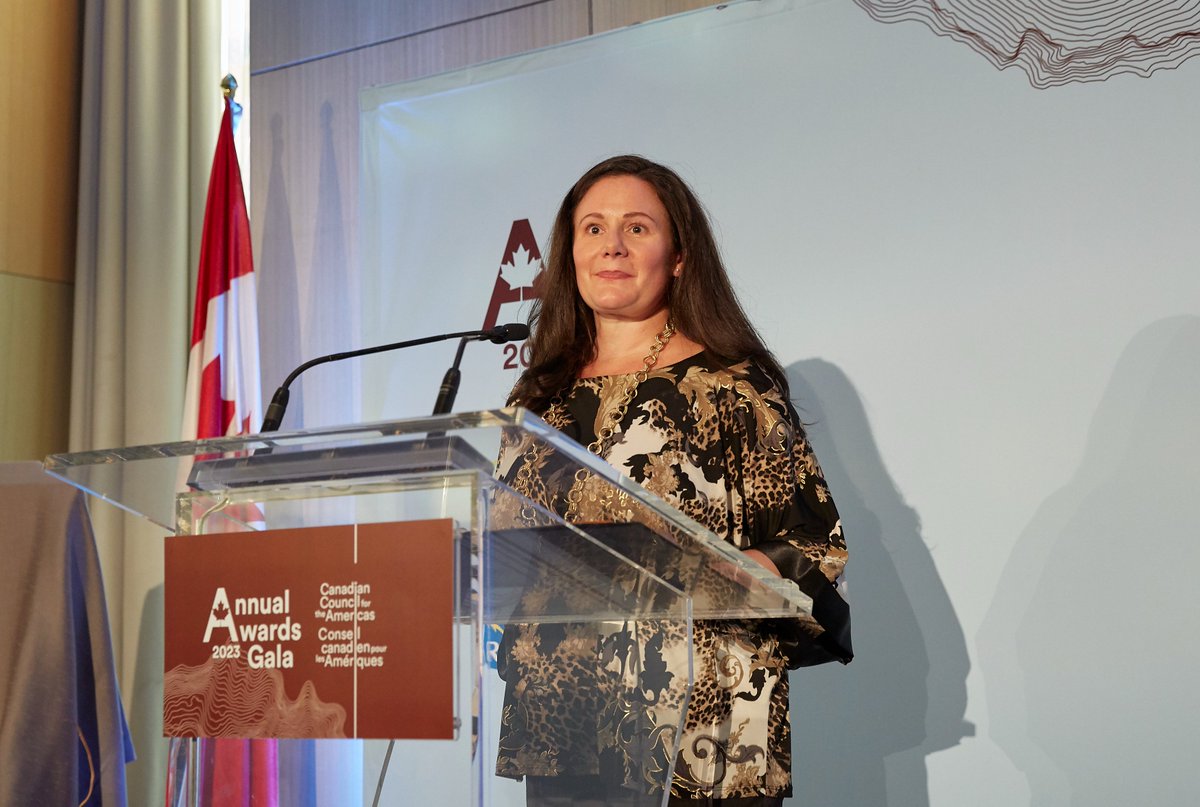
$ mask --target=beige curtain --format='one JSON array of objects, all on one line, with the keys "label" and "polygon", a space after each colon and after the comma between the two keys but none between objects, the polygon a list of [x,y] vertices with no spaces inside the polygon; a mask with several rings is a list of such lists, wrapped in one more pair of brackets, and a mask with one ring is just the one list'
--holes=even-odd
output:
[{"label": "beige curtain", "polygon": [[[85,0],[79,215],[72,358],[70,446],[78,450],[178,439],[186,368],[190,305],[197,263],[205,194],[221,108],[219,60],[220,3],[209,0]],[[140,761],[130,767],[130,804],[153,804],[162,802],[161,712],[162,532],[122,516],[106,504],[91,507],[108,597],[119,678]],[[170,496],[171,480],[164,480],[163,496]]]}]

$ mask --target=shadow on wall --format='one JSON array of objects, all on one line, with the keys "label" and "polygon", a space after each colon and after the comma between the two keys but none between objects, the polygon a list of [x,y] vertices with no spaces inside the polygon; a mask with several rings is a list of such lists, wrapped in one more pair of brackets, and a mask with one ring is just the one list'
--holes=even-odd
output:
[{"label": "shadow on wall", "polygon": [[[301,355],[300,310],[300,294],[289,203],[283,165],[284,136],[282,115],[273,114],[270,121],[271,143],[271,161],[263,219],[262,239],[256,264],[260,330],[260,369],[263,393],[268,397],[283,380],[291,370],[310,357]],[[288,408],[286,429],[304,421],[303,400],[293,400]]]},{"label": "shadow on wall", "polygon": [[[317,204],[313,226],[312,258],[309,264],[309,289],[301,315],[304,326],[312,336],[307,344],[315,346],[314,355],[348,350],[359,345],[356,310],[357,280],[349,266],[345,233],[343,194],[333,136],[334,108],[328,100],[320,108],[320,159],[317,177]],[[335,363],[315,369],[301,378],[307,425],[329,425],[356,422],[356,361]]]},{"label": "shadow on wall", "polygon": [[[320,355],[351,349],[358,344],[357,302],[359,282],[350,267],[346,238],[345,205],[333,137],[334,113],[332,103],[323,103],[315,132],[284,132],[282,116],[274,115],[271,120],[271,161],[258,270],[261,361],[264,392],[269,395],[296,366]],[[353,361],[321,366],[301,376],[294,385],[283,429],[355,422],[358,404],[352,391],[358,388]],[[311,140],[319,150],[318,170],[301,175],[316,182],[316,207],[312,224],[312,250],[308,263],[298,262],[283,157],[287,145],[303,149]]]},{"label": "shadow on wall", "polygon": [[979,637],[980,660],[987,688],[990,734],[1029,779],[1033,805],[1200,805],[1200,778],[1196,774],[1196,718],[1200,713],[1200,690],[1195,681],[1200,655],[1194,636],[1200,629],[1200,615],[1193,593],[1196,570],[1200,567],[1200,364],[1200,316],[1180,316],[1156,322],[1137,334],[1121,356],[1091,424],[1081,466],[1067,484],[1044,502],[1016,544]]},{"label": "shadow on wall", "polygon": [[815,807],[838,805],[919,807],[929,804],[925,756],[955,745],[974,731],[964,720],[969,661],[962,629],[921,534],[918,514],[903,501],[878,452],[861,400],[845,375],[833,365],[814,358],[787,367],[792,394],[840,511],[850,553],[847,574],[856,658],[847,668],[835,664],[792,672],[792,703],[794,804]]}]

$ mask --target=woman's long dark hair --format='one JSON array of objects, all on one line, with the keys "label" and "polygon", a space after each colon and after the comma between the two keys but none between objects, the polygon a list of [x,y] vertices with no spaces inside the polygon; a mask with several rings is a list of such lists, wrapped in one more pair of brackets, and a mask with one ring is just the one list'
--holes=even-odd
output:
[{"label": "woman's long dark hair", "polygon": [[521,405],[537,413],[545,412],[554,396],[568,388],[585,366],[595,357],[595,318],[579,293],[573,256],[574,218],[578,204],[596,181],[609,176],[634,176],[651,184],[669,216],[674,247],[683,257],[682,271],[668,289],[669,314],[679,332],[705,347],[706,353],[724,364],[753,359],[788,393],[787,379],[782,369],[747,318],[727,276],[705,210],[688,185],[672,170],[635,154],[609,158],[587,171],[566,194],[554,221],[547,258],[536,282],[541,295],[531,309],[530,362],[510,396],[510,404]]}]

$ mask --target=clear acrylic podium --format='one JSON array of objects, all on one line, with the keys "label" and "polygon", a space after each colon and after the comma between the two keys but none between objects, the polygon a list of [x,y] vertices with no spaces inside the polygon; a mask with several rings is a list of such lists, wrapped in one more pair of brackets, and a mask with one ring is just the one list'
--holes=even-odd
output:
[{"label": "clear acrylic podium", "polygon": [[[685,517],[528,412],[508,409],[323,429],[53,455],[44,463],[49,473],[162,527],[170,540],[201,536],[252,542],[282,530],[396,523],[394,551],[403,557],[420,555],[403,525],[434,520],[449,524],[453,543],[449,618],[443,627],[452,658],[449,728],[446,739],[356,739],[352,720],[341,725],[342,739],[278,739],[278,804],[438,804],[489,807],[525,805],[524,783],[496,776],[497,743],[506,686],[495,670],[499,628],[516,622],[596,626],[642,620],[668,625],[690,637],[693,619],[791,618],[811,614],[812,600],[791,582],[772,577],[728,544]],[[556,461],[587,469],[621,505],[622,524],[572,525],[516,493],[492,474],[502,440],[528,451],[539,444]],[[207,739],[174,740],[172,756],[193,760],[171,801],[192,806],[217,802],[195,782],[198,749]],[[420,658],[384,657],[381,663],[390,687],[421,686]],[[643,786],[646,805],[664,804],[671,766],[647,760]],[[668,738],[677,737],[687,708],[684,699],[672,725],[655,727]],[[689,666],[679,673],[689,689],[695,673]],[[543,588],[570,592],[569,596],[538,596]],[[169,623],[167,631],[196,629]]]}]

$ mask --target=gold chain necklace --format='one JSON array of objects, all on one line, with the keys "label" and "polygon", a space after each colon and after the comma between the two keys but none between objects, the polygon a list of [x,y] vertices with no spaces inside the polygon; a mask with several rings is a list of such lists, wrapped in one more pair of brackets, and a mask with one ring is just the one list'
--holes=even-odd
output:
[{"label": "gold chain necklace", "polygon": [[[669,319],[663,329],[656,337],[643,361],[643,368],[632,375],[615,406],[605,414],[595,440],[588,445],[588,451],[599,457],[611,447],[612,438],[626,415],[641,383],[645,381],[658,361],[659,356],[677,330]],[[526,456],[522,467],[517,476],[520,491],[529,498],[537,484],[534,478],[535,470],[542,467],[546,449],[545,444],[539,442]],[[567,494],[568,508],[564,517],[566,521],[575,523],[589,473],[586,468],[580,468],[575,472],[573,484]],[[548,424],[560,430],[569,418],[563,393],[558,393],[543,417]],[[602,510],[607,511],[611,505],[613,490],[610,484],[605,486]]]}]

